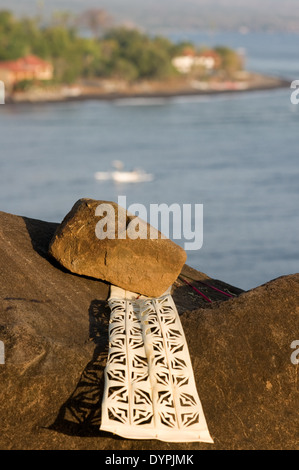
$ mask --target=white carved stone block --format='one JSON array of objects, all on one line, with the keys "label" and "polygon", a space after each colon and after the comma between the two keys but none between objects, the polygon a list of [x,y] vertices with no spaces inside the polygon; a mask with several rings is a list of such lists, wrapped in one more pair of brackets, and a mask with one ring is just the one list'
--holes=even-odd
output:
[{"label": "white carved stone block", "polygon": [[155,439],[171,442],[191,442],[198,441],[212,443],[200,400],[196,388],[192,366],[185,336],[177,310],[169,290],[159,298],[149,298],[112,286],[109,301],[111,313],[109,329],[109,351],[105,373],[105,387],[102,405],[102,419],[101,430],[112,432],[126,438],[143,439]]}]

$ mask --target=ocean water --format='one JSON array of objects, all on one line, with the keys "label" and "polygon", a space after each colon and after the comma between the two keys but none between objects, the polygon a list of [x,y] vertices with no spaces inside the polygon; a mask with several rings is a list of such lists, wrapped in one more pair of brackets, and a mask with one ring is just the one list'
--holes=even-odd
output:
[{"label": "ocean water", "polygon": [[[287,88],[278,90],[206,97],[178,97],[170,99],[121,100],[112,102],[99,101],[13,106],[0,105],[0,210],[47,221],[60,222],[77,199],[84,197],[117,201],[119,196],[126,196],[128,205],[141,202],[148,210],[152,204],[203,204],[203,245],[201,249],[188,251],[188,264],[216,278],[247,290],[282,275],[299,272],[299,188],[298,139],[299,107],[290,103],[291,90]],[[245,50],[248,68],[285,77],[291,81],[299,78],[298,36],[278,34],[198,34],[183,32],[172,36],[176,39],[189,37],[200,44],[225,44]],[[152,182],[132,184],[117,184],[110,181],[95,181],[94,174],[98,171],[110,171],[113,160],[121,160],[128,169],[141,168],[155,176]],[[184,239],[175,241],[184,247]]]}]

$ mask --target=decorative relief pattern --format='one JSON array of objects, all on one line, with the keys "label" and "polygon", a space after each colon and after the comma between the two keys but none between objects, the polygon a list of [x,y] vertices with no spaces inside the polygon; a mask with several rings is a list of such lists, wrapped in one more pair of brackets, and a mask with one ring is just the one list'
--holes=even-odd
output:
[{"label": "decorative relief pattern", "polygon": [[169,292],[159,298],[141,297],[137,299],[137,295],[112,286],[109,302],[111,313],[109,328],[109,350],[105,374],[105,387],[102,405],[102,430],[109,431],[127,438],[145,439],[156,439],[173,442],[186,442],[199,441],[212,443],[196,388],[190,357],[185,337],[178,313],[172,298]]}]

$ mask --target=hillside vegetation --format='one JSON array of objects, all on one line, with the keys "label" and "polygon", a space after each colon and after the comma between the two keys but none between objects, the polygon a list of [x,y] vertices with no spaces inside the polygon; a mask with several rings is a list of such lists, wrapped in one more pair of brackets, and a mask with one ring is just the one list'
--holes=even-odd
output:
[{"label": "hillside vegetation", "polygon": [[[128,28],[121,26],[111,26],[109,19],[102,10],[91,11],[80,17],[80,21],[68,13],[58,13],[45,25],[39,17],[18,19],[9,11],[1,10],[0,15],[0,61],[13,60],[31,54],[36,55],[51,62],[54,66],[54,81],[60,83],[72,83],[79,78],[87,78],[96,77],[121,79],[131,82],[143,79],[168,79],[179,74],[172,64],[172,58],[178,55],[187,47],[192,49],[195,54],[200,51],[193,45],[184,43],[174,43],[162,36],[152,36],[134,28]],[[215,49],[221,58],[218,68],[224,74],[230,75],[242,66],[237,53],[228,48],[222,46]]]}]

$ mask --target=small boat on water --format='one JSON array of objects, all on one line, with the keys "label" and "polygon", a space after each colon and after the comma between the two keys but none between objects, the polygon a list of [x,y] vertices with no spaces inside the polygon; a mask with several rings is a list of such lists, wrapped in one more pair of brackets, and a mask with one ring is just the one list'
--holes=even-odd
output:
[{"label": "small boat on water", "polygon": [[119,161],[116,161],[112,163],[116,170],[109,172],[95,172],[95,179],[102,181],[112,180],[117,183],[129,183],[148,182],[153,180],[153,174],[147,173],[143,170],[136,169],[132,171],[123,171],[123,163]]}]

